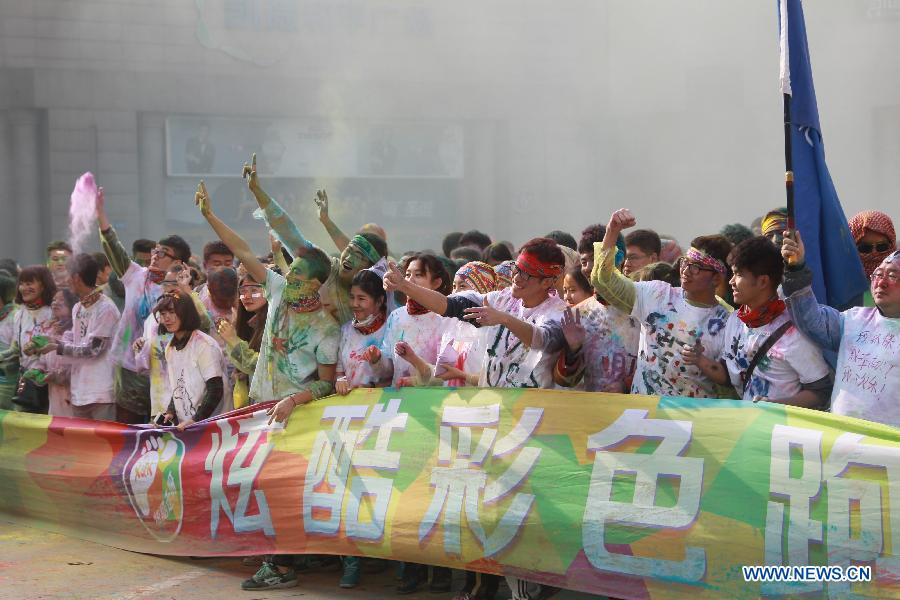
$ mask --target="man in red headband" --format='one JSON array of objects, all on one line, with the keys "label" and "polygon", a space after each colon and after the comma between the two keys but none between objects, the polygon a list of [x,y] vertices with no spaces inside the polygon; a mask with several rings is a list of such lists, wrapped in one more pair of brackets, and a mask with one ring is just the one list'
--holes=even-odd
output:
[{"label": "man in red headband", "polygon": [[[386,291],[398,291],[430,310],[445,317],[464,319],[486,330],[487,359],[480,375],[480,387],[501,387],[554,388],[553,370],[560,352],[565,352],[571,363],[577,362],[583,340],[576,335],[565,336],[563,324],[565,320],[567,333],[573,331],[574,313],[568,312],[566,302],[549,292],[563,271],[565,258],[555,241],[545,238],[535,238],[522,246],[513,271],[513,286],[484,294],[472,290],[446,296],[407,281],[393,262],[384,282]],[[538,584],[507,576],[514,600],[528,600],[549,592]]]}]

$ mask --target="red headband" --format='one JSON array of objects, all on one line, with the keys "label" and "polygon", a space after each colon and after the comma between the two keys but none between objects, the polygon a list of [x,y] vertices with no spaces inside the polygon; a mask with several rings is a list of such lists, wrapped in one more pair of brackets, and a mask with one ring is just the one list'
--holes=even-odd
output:
[{"label": "red headband", "polygon": [[533,277],[550,278],[558,278],[563,272],[563,265],[551,263],[543,262],[535,254],[526,251],[519,254],[516,261],[516,265],[518,269]]}]

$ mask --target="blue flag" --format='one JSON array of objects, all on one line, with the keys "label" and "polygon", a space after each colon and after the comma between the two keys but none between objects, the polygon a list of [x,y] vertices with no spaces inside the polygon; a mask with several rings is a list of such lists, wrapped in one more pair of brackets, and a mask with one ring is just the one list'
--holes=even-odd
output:
[{"label": "blue flag", "polygon": [[781,80],[782,92],[791,95],[791,134],[796,224],[805,245],[807,264],[813,273],[813,289],[818,301],[840,309],[846,308],[870,287],[825,161],[824,149],[815,94],[802,5],[801,0],[778,0],[781,41]]}]

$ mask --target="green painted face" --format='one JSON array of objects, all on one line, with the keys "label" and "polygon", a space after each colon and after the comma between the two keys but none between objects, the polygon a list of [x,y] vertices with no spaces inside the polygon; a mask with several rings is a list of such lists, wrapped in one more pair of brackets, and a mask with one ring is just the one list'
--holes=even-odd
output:
[{"label": "green painted face", "polygon": [[362,251],[350,244],[342,253],[340,259],[340,275],[342,279],[349,280],[353,278],[358,272],[365,268],[371,266],[371,262],[365,257]]},{"label": "green painted face", "polygon": [[310,277],[310,266],[303,258],[297,258],[293,262],[287,275],[286,274],[287,285],[283,293],[283,299],[289,303],[298,301],[301,297],[309,297],[315,295],[321,286],[320,280]]}]

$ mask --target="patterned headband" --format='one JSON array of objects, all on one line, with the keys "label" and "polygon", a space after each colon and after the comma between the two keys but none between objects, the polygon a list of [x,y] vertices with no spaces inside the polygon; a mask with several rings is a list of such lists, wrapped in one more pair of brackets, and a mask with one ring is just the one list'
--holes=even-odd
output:
[{"label": "patterned headband", "polygon": [[784,211],[776,210],[778,211],[772,211],[765,216],[761,223],[761,228],[763,235],[767,236],[777,232],[778,233],[782,232],[787,229],[788,221],[788,216],[786,210]]},{"label": "patterned headband", "polygon": [[359,249],[368,260],[373,264],[377,263],[382,258],[371,243],[366,238],[361,235],[356,235],[350,240],[349,244]]},{"label": "patterned headband", "polygon": [[563,265],[544,262],[539,259],[535,254],[528,252],[522,252],[517,256],[516,265],[520,270],[533,277],[550,278],[558,278],[563,272]]},{"label": "patterned headband", "polygon": [[513,260],[508,260],[502,262],[494,267],[495,273],[496,271],[498,282],[497,280],[498,289],[501,287],[508,287],[512,285],[512,271],[516,264]]},{"label": "patterned headband", "polygon": [[685,256],[690,262],[698,263],[711,269],[722,275],[726,275],[727,271],[723,262],[698,249],[691,247],[688,251]]},{"label": "patterned headband", "polygon": [[457,272],[456,277],[464,279],[468,281],[478,293],[484,294],[496,289],[497,279],[497,274],[491,266],[481,261],[472,261],[462,266]]}]

